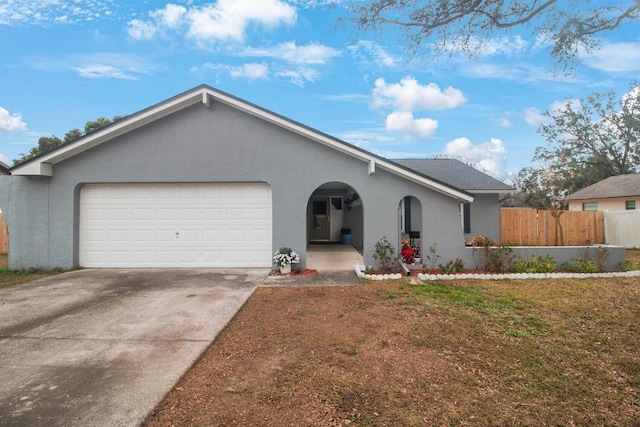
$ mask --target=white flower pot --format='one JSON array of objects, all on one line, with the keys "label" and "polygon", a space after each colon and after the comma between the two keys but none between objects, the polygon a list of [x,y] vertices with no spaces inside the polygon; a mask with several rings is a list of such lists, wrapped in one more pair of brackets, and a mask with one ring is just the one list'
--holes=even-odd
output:
[{"label": "white flower pot", "polygon": [[291,264],[286,264],[282,266],[280,266],[280,272],[283,274],[287,274],[291,273]]}]

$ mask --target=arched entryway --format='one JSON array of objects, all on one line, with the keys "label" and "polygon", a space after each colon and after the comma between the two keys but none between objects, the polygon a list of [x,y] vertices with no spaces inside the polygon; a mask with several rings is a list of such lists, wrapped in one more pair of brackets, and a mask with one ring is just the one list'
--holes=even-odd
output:
[{"label": "arched entryway", "polygon": [[357,191],[348,184],[340,182],[327,182],[316,189],[309,197],[306,214],[307,234],[307,264],[309,268],[338,270],[347,269],[352,269],[356,263],[362,263],[362,249],[364,244],[363,225],[363,203]]}]

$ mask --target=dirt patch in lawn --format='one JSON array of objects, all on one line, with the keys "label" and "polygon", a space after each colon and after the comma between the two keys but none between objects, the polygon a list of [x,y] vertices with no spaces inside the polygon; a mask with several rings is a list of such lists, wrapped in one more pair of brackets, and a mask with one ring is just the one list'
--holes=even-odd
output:
[{"label": "dirt patch in lawn", "polygon": [[357,287],[305,287],[259,288],[202,357],[147,419],[145,426],[223,425],[228,426],[344,426],[539,425],[638,425],[640,415],[640,279],[618,279],[535,281],[464,281],[416,285],[403,281],[366,283]]},{"label": "dirt patch in lawn", "polygon": [[317,270],[313,269],[302,268],[298,269],[292,269],[290,273],[282,273],[278,270],[271,270],[269,274],[271,276],[286,276],[291,277],[289,276],[297,277],[295,276],[304,277],[312,277],[317,275]]}]

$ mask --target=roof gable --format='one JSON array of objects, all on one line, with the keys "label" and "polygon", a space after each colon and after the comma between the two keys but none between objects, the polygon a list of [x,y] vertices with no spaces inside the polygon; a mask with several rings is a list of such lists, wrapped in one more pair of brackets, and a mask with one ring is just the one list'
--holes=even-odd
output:
[{"label": "roof gable", "polygon": [[53,176],[53,166],[65,160],[99,145],[181,110],[199,103],[209,109],[214,102],[222,103],[276,125],[309,139],[367,163],[370,176],[375,173],[377,167],[408,180],[453,198],[463,201],[473,201],[473,196],[465,191],[448,183],[437,181],[416,171],[409,169],[381,157],[270,111],[203,84],[197,87],[110,124],[78,139],[64,144],[48,152],[27,161],[11,169],[12,175],[43,176]]},{"label": "roof gable", "polygon": [[640,196],[640,174],[626,174],[624,175],[612,176],[571,194],[566,197],[565,200],[583,200],[628,197],[635,197]]}]

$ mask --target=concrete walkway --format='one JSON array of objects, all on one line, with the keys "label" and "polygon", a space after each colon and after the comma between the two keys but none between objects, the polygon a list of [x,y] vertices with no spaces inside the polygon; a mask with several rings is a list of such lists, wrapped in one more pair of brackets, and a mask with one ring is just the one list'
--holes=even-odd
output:
[{"label": "concrete walkway", "polygon": [[268,274],[268,270],[83,270],[71,272],[0,290],[0,426],[137,426],[208,347]]},{"label": "concrete walkway", "polygon": [[339,271],[349,271],[354,272],[354,266],[357,264],[363,264],[363,257],[352,245],[346,245],[327,243],[329,244],[310,244],[307,248],[307,267],[311,269],[315,269],[320,272]]}]

